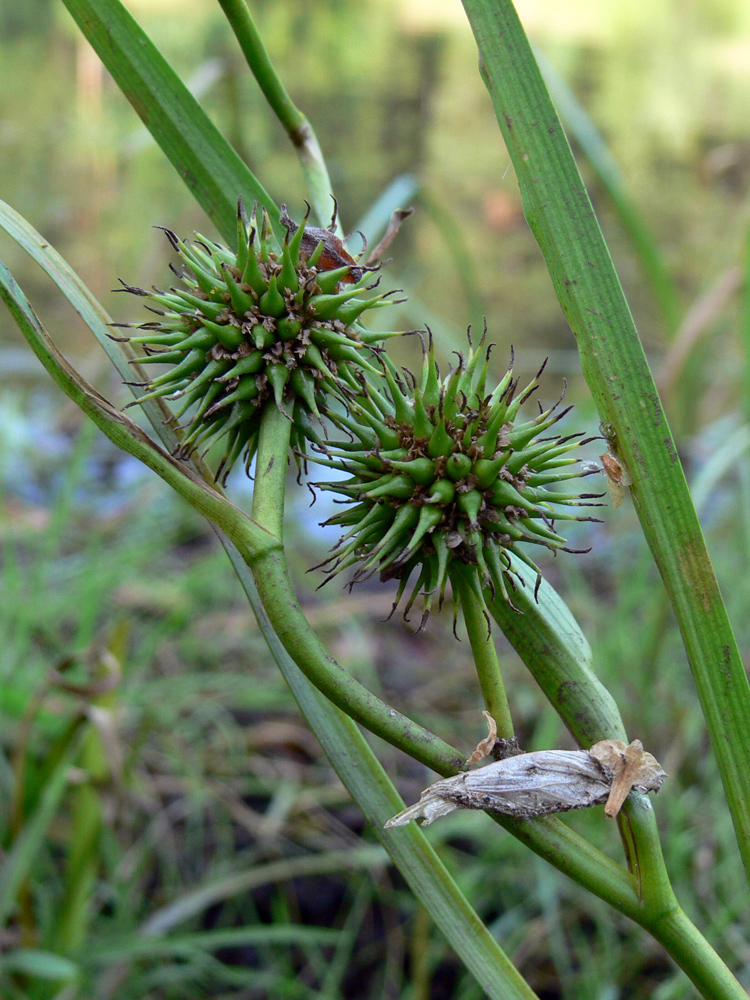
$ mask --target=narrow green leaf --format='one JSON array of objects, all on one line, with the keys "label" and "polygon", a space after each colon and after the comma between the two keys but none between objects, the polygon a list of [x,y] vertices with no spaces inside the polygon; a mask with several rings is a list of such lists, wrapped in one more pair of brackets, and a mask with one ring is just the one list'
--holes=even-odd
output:
[{"label": "narrow green leaf", "polygon": [[232,247],[236,239],[236,210],[239,195],[249,206],[256,200],[267,209],[274,225],[278,226],[279,211],[269,194],[207,116],[200,105],[135,20],[118,0],[64,0],[66,7],[118,85],[197,200],[224,238]]},{"label": "narrow green leaf", "polygon": [[146,958],[162,958],[237,946],[298,945],[335,945],[342,934],[339,930],[294,924],[275,924],[271,925],[255,925],[200,932],[165,938],[139,938],[130,935],[120,943],[114,942],[101,947],[88,948],[80,957],[80,962],[87,964],[108,964],[125,960],[138,960]]},{"label": "narrow green leaf", "polygon": [[705,545],[680,462],[648,364],[608,250],[560,122],[544,84],[527,39],[510,0],[462,0],[480,51],[481,68],[520,186],[526,218],[544,256],[560,305],[577,339],[583,372],[596,402],[606,434],[633,481],[631,491],[639,519],[675,610],[723,781],[746,871],[750,877],[750,797],[745,793],[750,766],[750,687]]}]

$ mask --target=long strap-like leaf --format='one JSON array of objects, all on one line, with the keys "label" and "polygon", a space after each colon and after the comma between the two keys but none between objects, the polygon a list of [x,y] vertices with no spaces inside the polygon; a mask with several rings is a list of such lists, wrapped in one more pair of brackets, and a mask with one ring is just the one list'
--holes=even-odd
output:
[{"label": "long strap-like leaf", "polygon": [[462,0],[479,46],[482,70],[520,186],[526,218],[544,256],[561,307],[577,339],[584,374],[595,399],[607,433],[633,479],[632,496],[645,535],[663,579],[678,620],[724,784],[746,870],[750,876],[750,798],[747,794],[747,777],[750,772],[750,688],[673,441],[643,349],[608,250],[560,122],[544,84],[527,39],[510,0]]},{"label": "long strap-like leaf", "polygon": [[169,64],[119,0],[64,0],[66,6],[85,36],[188,187],[224,238],[232,245],[236,238],[237,199],[240,195],[248,206],[256,200],[267,209],[275,225],[278,220],[278,209],[268,193],[212,122]]}]

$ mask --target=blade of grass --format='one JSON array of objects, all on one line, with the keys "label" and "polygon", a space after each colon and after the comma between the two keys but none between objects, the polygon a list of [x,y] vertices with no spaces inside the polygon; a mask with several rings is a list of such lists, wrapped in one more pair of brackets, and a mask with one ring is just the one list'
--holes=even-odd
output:
[{"label": "blade of grass", "polygon": [[37,807],[25,823],[23,828],[0,866],[0,926],[4,924],[13,911],[19,889],[29,873],[44,843],[49,826],[56,814],[67,787],[69,767],[77,746],[73,743],[63,756],[46,782],[40,796]]},{"label": "blade of grass", "polygon": [[273,224],[278,227],[279,211],[269,194],[207,116],[200,105],[135,20],[118,0],[64,0],[67,9],[116,82],[208,216],[230,246],[234,246],[237,231],[236,214],[238,196],[249,206],[256,200],[267,209]]},{"label": "blade of grass", "polygon": [[262,924],[199,932],[162,939],[140,939],[130,936],[120,944],[114,942],[98,948],[88,948],[79,958],[81,964],[108,964],[116,961],[166,957],[195,952],[242,946],[261,946],[271,944],[287,944],[336,945],[341,935],[339,930],[296,924],[276,924],[270,925]]},{"label": "blade of grass", "polygon": [[48,980],[64,980],[71,979],[78,975],[80,971],[79,966],[66,957],[45,950],[28,948],[21,948],[6,953],[0,960],[0,971],[11,972],[25,976]]},{"label": "blade of grass", "polygon": [[578,341],[582,370],[596,402],[608,439],[633,479],[631,490],[641,525],[675,610],[731,811],[743,863],[750,878],[750,800],[745,791],[750,768],[750,688],[661,403],[616,272],[566,138],[535,61],[525,34],[510,0],[462,0],[479,48],[482,71],[520,185],[526,218],[544,256],[558,300]]}]

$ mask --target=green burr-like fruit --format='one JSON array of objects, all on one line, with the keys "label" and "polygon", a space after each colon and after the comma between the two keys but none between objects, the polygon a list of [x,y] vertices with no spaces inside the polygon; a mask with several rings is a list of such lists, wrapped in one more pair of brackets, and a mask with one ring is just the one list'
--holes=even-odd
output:
[{"label": "green burr-like fruit", "polygon": [[365,375],[346,373],[352,390],[346,415],[329,416],[349,437],[339,442],[316,440],[317,462],[346,472],[350,478],[316,485],[343,497],[352,504],[325,522],[348,528],[323,564],[329,578],[357,564],[351,584],[379,573],[382,580],[399,579],[395,611],[411,578],[415,580],[404,613],[405,618],[420,592],[424,599],[423,629],[435,601],[440,608],[453,569],[458,565],[475,567],[482,587],[510,602],[516,582],[511,554],[540,572],[522,546],[527,543],[571,551],[554,526],[557,519],[597,520],[569,509],[595,505],[601,494],[570,495],[546,490],[546,486],[592,473],[569,453],[584,442],[580,433],[558,438],[545,433],[571,409],[559,409],[562,400],[528,420],[519,420],[519,408],[536,390],[544,366],[520,393],[512,364],[494,391],[486,392],[491,344],[485,351],[486,329],[476,352],[469,341],[469,353],[442,379],[434,358],[432,337],[426,347],[419,381],[407,370],[400,372],[382,355],[383,377],[379,385]]},{"label": "green burr-like fruit", "polygon": [[291,221],[283,205],[280,220],[287,233],[279,249],[265,209],[260,217],[255,206],[250,220],[239,201],[235,252],[200,236],[185,242],[165,228],[166,236],[181,259],[180,268],[170,265],[181,285],[149,291],[122,283],[126,291],[151,300],[154,319],[136,326],[137,333],[120,339],[141,345],[146,355],[137,359],[142,366],[158,366],[139,402],[159,396],[176,403],[175,417],[184,420],[184,432],[178,452],[181,457],[222,444],[217,478],[225,477],[241,456],[247,471],[256,449],[261,411],[271,400],[294,422],[292,444],[297,452],[306,450],[306,413],[319,417],[330,395],[348,391],[351,380],[342,378],[347,367],[371,368],[372,345],[396,333],[370,332],[357,321],[363,312],[386,304],[389,293],[362,296],[376,286],[367,284],[372,269],[361,265],[346,250],[334,231],[335,213],[329,230],[306,226],[310,208],[301,226]]}]

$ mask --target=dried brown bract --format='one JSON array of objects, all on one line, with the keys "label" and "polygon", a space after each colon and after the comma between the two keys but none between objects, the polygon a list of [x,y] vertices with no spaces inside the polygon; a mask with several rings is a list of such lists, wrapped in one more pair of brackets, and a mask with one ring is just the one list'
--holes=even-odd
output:
[{"label": "dried brown bract", "polygon": [[481,809],[526,819],[590,806],[605,802],[607,815],[616,816],[627,795],[633,788],[640,792],[658,791],[666,775],[654,757],[644,751],[640,741],[635,740],[629,746],[617,740],[604,740],[585,751],[547,750],[512,756],[472,771],[464,772],[437,782],[423,792],[419,802],[399,813],[385,824],[386,828],[396,827],[421,818],[425,825],[460,808]]}]

